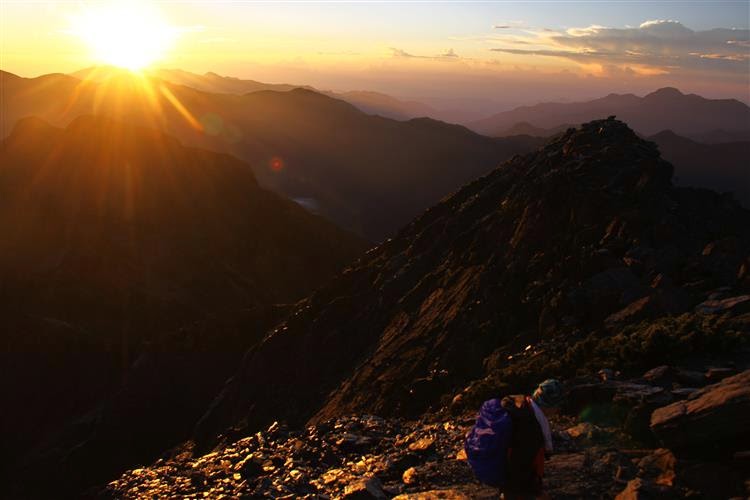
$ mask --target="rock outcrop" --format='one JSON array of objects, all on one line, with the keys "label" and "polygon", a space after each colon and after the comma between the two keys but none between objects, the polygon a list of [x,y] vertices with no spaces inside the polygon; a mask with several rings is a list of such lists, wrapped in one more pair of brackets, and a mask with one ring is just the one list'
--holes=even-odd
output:
[{"label": "rock outcrop", "polygon": [[700,447],[712,451],[723,449],[725,454],[732,450],[744,450],[750,447],[750,426],[748,422],[750,415],[750,369],[741,373],[725,379],[718,383],[693,392],[687,399],[656,409],[651,416],[651,430],[669,447],[679,449]]},{"label": "rock outcrop", "polygon": [[[712,310],[698,305],[747,295],[746,267],[750,244],[744,228],[750,215],[729,199],[709,192],[673,188],[669,180],[671,169],[652,147],[615,119],[607,119],[570,130],[533,154],[516,158],[440,203],[300,304],[246,355],[241,367],[203,417],[191,441],[148,468],[132,470],[107,486],[107,493],[117,497],[200,495],[365,498],[490,498],[498,493],[475,482],[462,451],[462,440],[482,399],[529,389],[538,380],[552,375],[565,381],[567,396],[562,413],[552,420],[555,453],[546,464],[545,486],[553,498],[670,498],[732,496],[747,494],[737,456],[714,456],[698,460],[675,449],[659,447],[649,425],[652,412],[711,393],[708,383],[730,384],[736,371],[748,370],[750,319],[738,299]],[[722,421],[734,434],[744,429],[741,417]],[[721,486],[700,479],[710,472],[720,478]],[[729,397],[715,415],[737,406]]]}]

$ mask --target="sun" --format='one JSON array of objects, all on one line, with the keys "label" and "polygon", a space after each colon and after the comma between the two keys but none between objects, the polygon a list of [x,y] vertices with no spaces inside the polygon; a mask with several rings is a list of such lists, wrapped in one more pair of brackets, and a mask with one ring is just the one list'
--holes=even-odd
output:
[{"label": "sun", "polygon": [[97,62],[116,66],[132,70],[140,70],[161,59],[172,46],[177,36],[177,30],[168,24],[154,6],[143,2],[130,0],[104,3],[88,7],[72,20],[72,33],[82,39],[88,46]]}]

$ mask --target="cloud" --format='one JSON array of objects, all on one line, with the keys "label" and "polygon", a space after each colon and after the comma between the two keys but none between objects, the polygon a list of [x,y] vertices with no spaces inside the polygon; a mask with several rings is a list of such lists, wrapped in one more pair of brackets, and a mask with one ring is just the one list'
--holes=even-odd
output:
[{"label": "cloud", "polygon": [[521,20],[513,20],[493,25],[493,29],[512,29],[521,27],[525,25],[525,21]]},{"label": "cloud", "polygon": [[463,59],[451,48],[445,52],[434,56],[420,55],[416,55],[399,48],[390,47],[391,56],[395,58],[412,59],[442,60],[456,60]]},{"label": "cloud", "polygon": [[[512,54],[564,58],[578,63],[637,68],[652,68],[652,72],[697,71],[712,71],[746,76],[750,53],[750,29],[718,28],[701,31],[692,30],[677,20],[645,20],[637,27],[615,28],[596,25],[580,28],[572,28],[562,31],[533,31],[522,37],[508,37],[500,46],[491,50]],[[534,47],[527,50],[513,48],[520,41]]]},{"label": "cloud", "polygon": [[407,52],[401,49],[393,47],[390,47],[389,50],[391,51],[391,55],[394,57],[399,58],[427,58],[424,56],[418,56]]}]

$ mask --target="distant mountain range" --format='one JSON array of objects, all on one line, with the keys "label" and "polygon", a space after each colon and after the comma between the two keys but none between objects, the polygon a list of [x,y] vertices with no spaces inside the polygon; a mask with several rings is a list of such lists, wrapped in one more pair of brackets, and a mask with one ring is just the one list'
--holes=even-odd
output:
[{"label": "distant mountain range", "polygon": [[[433,117],[440,113],[436,110],[425,104],[414,101],[405,101],[382,93],[371,91],[355,91],[337,92],[320,90],[308,85],[272,84],[226,76],[222,76],[212,72],[208,72],[202,75],[177,69],[158,69],[148,72],[151,76],[174,84],[183,85],[206,92],[215,93],[244,94],[266,90],[285,92],[299,88],[311,90],[348,102],[366,113],[399,120],[406,120],[419,117]],[[92,67],[70,74],[77,78],[101,81],[107,78],[116,69],[105,67]]]},{"label": "distant mountain range", "polygon": [[155,79],[117,72],[88,80],[62,75],[50,75],[27,80],[7,73],[0,74],[6,98],[1,127],[7,130],[21,117],[32,115],[41,117],[57,125],[65,125],[76,116],[94,113],[146,126],[157,127],[191,145],[232,154],[249,162],[259,182],[373,241],[382,240],[430,205],[472,179],[487,172],[512,155],[530,150],[543,142],[532,137],[486,138],[463,127],[426,119],[399,121],[366,114],[348,103],[302,88],[282,92],[265,90],[242,95],[209,93]]},{"label": "distant mountain range", "polygon": [[[176,412],[189,420],[191,412],[201,411],[224,381],[245,350],[256,340],[247,330],[267,324],[283,309],[276,305],[298,301],[360,255],[369,247],[365,241],[286,199],[259,186],[248,164],[230,156],[187,147],[158,130],[127,125],[101,117],[79,116],[63,130],[34,117],[20,120],[0,146],[0,312],[2,316],[0,366],[0,437],[4,448],[0,469],[22,466],[24,457],[47,440],[55,438],[61,447],[95,440],[102,417],[83,418],[84,412],[127,414],[138,428],[123,393],[118,392],[125,382],[137,388],[139,399],[162,384],[173,384],[145,407],[162,408],[163,416]],[[184,437],[187,430],[172,418],[169,426],[139,445],[120,432],[121,456],[99,456],[87,468],[91,477],[78,475],[81,482],[94,480],[97,472],[156,451]],[[140,381],[129,374],[131,367],[152,366],[156,371]],[[155,362],[141,356],[148,350],[162,353]],[[122,398],[105,405],[106,397]],[[73,426],[71,418],[84,419]],[[164,343],[169,334],[177,337]]]},{"label": "distant mountain range", "polygon": [[671,130],[680,135],[700,141],[727,142],[750,139],[750,106],[733,99],[707,99],[694,94],[684,94],[673,88],[663,88],[640,98],[632,94],[611,94],[602,98],[584,102],[566,103],[546,103],[521,107],[470,123],[469,128],[485,135],[500,136],[513,132],[520,122],[537,129],[558,129],[564,124],[576,124],[614,114],[643,135],[652,135],[664,130]]}]

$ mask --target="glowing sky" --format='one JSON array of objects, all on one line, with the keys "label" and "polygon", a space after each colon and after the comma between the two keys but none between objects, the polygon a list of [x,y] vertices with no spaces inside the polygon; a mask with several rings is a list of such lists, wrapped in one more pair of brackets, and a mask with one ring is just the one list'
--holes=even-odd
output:
[{"label": "glowing sky", "polygon": [[[750,1],[729,2],[627,1],[461,2],[341,2],[173,1],[151,2],[180,34],[176,43],[157,65],[202,73],[207,71],[264,81],[306,84],[329,90],[370,89],[445,106],[488,103],[513,104],[558,98],[571,99],[599,96],[611,92],[633,92],[641,94],[666,85],[712,97],[733,97],[750,101]],[[50,2],[0,0],[0,68],[25,76],[77,70],[97,62],[83,42],[70,32],[71,18],[98,2]],[[132,26],[133,37],[138,35],[138,26]]]}]

